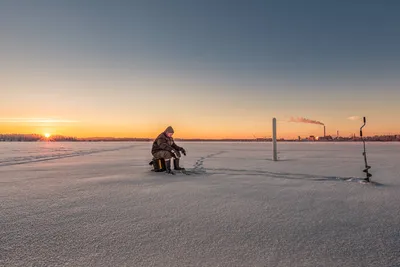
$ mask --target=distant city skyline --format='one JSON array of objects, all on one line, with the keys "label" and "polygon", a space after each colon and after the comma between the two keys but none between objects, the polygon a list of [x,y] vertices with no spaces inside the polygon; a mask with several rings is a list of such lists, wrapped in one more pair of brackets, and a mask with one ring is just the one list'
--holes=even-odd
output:
[{"label": "distant city skyline", "polygon": [[0,59],[0,133],[30,133],[86,137],[101,136],[152,138],[171,124],[175,130],[174,138],[238,138],[271,137],[273,116],[278,119],[278,138],[292,138],[323,135],[323,126],[309,121],[322,122],[326,127],[326,135],[350,136],[359,133],[363,115],[367,117],[366,135],[399,134],[400,68],[400,3],[396,1],[228,1],[54,1],[47,0],[29,1],[7,1],[0,1]]},{"label": "distant city skyline", "polygon": [[[134,141],[139,142],[152,142],[155,138],[119,137],[86,137],[80,138],[71,136],[51,135],[47,133],[43,135],[35,134],[0,134],[0,142],[15,142],[13,141],[22,142],[63,142],[67,141],[76,142],[101,142],[105,141],[130,142]],[[304,137],[298,136],[298,138],[278,138],[277,141],[300,142],[308,141],[317,142],[340,142],[369,141],[400,142],[400,135],[390,135],[368,136],[364,135],[362,137],[354,135],[350,137],[334,136],[327,135],[326,137],[317,137],[312,135]],[[197,142],[203,142],[208,141],[213,142],[218,141],[225,142],[273,142],[273,138],[258,138],[253,138],[204,138],[178,138],[174,140],[180,141]]]}]

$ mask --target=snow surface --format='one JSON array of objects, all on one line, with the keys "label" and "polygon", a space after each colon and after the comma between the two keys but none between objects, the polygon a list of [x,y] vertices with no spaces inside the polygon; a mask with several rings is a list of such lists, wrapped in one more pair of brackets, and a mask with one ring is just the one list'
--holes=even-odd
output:
[{"label": "snow surface", "polygon": [[178,143],[186,148],[188,155],[182,159],[183,165],[197,174],[188,176],[180,174],[174,176],[151,172],[149,164],[151,143],[124,142],[120,143],[42,143],[4,143],[0,144],[0,266],[400,266],[400,143],[367,143],[367,152],[374,184],[364,184],[357,182],[363,175],[362,143],[278,143],[280,161],[272,162],[271,143]]}]

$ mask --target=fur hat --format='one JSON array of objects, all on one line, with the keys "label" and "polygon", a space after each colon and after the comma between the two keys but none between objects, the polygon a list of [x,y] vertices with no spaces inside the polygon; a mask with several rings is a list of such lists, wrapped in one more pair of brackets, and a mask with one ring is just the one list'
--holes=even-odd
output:
[{"label": "fur hat", "polygon": [[170,126],[168,126],[165,131],[165,133],[174,133],[174,131],[172,127]]}]

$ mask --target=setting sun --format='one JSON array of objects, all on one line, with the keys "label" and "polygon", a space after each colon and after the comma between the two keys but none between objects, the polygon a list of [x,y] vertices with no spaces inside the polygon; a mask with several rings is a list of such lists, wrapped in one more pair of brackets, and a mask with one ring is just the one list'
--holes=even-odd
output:
[{"label": "setting sun", "polygon": [[51,135],[52,134],[46,133],[43,135],[47,138],[49,138]]}]

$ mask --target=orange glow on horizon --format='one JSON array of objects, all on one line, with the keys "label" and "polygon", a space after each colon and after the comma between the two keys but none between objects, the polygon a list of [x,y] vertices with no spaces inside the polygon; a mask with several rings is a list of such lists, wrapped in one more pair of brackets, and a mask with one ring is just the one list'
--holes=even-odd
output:
[{"label": "orange glow on horizon", "polygon": [[[214,121],[190,121],[187,123],[182,123],[171,121],[171,123],[163,123],[157,122],[153,124],[149,122],[130,125],[124,122],[85,123],[81,122],[67,123],[65,119],[64,122],[50,122],[49,119],[33,122],[24,122],[20,119],[13,122],[0,122],[0,133],[7,134],[44,134],[48,138],[56,133],[63,136],[80,138],[97,137],[138,138],[154,138],[159,134],[164,131],[167,126],[171,125],[175,130],[174,138],[179,139],[241,139],[272,138],[271,122],[267,121],[259,125],[255,125],[245,121],[238,124],[229,122],[221,123]],[[303,138],[310,136],[323,136],[323,128],[319,125],[296,123],[289,123],[281,121],[278,125],[278,138],[292,139]],[[351,122],[338,126],[332,123],[327,123],[327,128],[326,135],[336,136],[338,128],[340,136],[347,137],[359,134],[359,123],[355,122]],[[400,134],[400,128],[395,125],[391,128],[387,127],[383,130],[380,124],[372,121],[364,128],[364,134],[371,136],[373,135]]]}]

